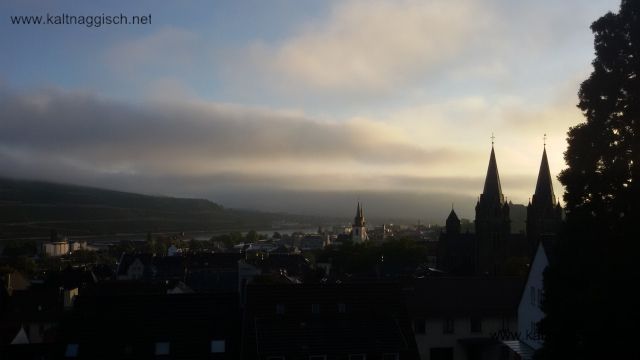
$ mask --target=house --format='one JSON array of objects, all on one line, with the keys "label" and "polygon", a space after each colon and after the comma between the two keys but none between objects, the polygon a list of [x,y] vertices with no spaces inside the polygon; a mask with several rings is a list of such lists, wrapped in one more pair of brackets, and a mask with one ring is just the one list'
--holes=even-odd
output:
[{"label": "house", "polygon": [[14,288],[11,294],[7,299],[3,314],[0,314],[0,328],[14,331],[19,330],[25,334],[17,337],[17,333],[13,335],[15,339],[11,341],[14,345],[54,343],[62,317],[73,307],[75,299],[81,292],[90,291],[96,286],[96,279],[90,271],[68,267],[61,271],[49,272],[42,283],[33,283],[27,288],[20,290]]},{"label": "house", "polygon": [[243,324],[243,350],[242,359],[326,359],[392,359],[419,359],[401,290],[398,284],[389,283],[364,282],[360,283],[326,284],[248,284],[247,289],[247,299]]},{"label": "house", "polygon": [[65,237],[64,239],[57,241],[46,242],[42,244],[42,253],[46,256],[57,257],[61,256],[68,255],[70,251],[69,243]]},{"label": "house", "polygon": [[540,241],[537,248],[524,286],[521,292],[521,296],[518,308],[518,329],[519,337],[518,341],[505,342],[505,345],[509,347],[511,358],[522,360],[530,360],[536,350],[542,347],[544,339],[537,326],[544,316],[541,306],[544,297],[543,288],[543,274],[549,263],[549,256],[552,255],[551,248],[552,238],[547,238]]},{"label": "house", "polygon": [[59,341],[60,347],[58,356],[70,359],[130,359],[155,358],[170,359],[174,358],[215,359],[238,359],[239,353],[241,316],[239,311],[237,294],[210,294],[185,293],[181,294],[151,294],[80,296],[73,311],[63,324]]},{"label": "house", "polygon": [[447,277],[439,276],[409,280],[404,286],[409,314],[412,321],[417,346],[421,360],[439,360],[492,359],[499,358],[502,351],[502,340],[517,339],[517,311],[522,285],[522,279],[514,277]]},{"label": "house", "polygon": [[155,268],[153,265],[153,256],[150,254],[131,254],[123,253],[118,262],[118,267],[116,271],[116,278],[119,280],[147,280],[152,279],[155,275]]},{"label": "house", "polygon": [[319,250],[323,249],[327,245],[329,244],[328,236],[320,234],[305,234],[300,241],[300,249],[304,251]]},{"label": "house", "polygon": [[188,256],[186,264],[187,272],[185,282],[190,288],[197,292],[207,291],[238,292],[239,280],[239,262],[245,255],[237,253],[199,253]]}]

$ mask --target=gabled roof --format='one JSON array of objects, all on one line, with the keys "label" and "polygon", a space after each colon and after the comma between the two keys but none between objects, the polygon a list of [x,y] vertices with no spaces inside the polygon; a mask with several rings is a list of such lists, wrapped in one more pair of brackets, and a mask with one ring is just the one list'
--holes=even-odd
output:
[{"label": "gabled roof", "polygon": [[20,328],[18,332],[14,338],[11,342],[12,345],[23,344],[29,344],[30,342],[28,337],[25,331],[24,326],[20,326]]},{"label": "gabled roof", "polygon": [[61,342],[79,344],[79,356],[86,359],[105,358],[123,358],[126,347],[131,347],[131,358],[152,358],[155,342],[170,342],[172,358],[185,358],[202,359],[211,357],[210,342],[217,339],[226,341],[224,358],[237,358],[241,318],[238,306],[239,300],[236,294],[202,294],[192,293],[167,295],[163,294],[148,294],[97,296],[79,296],[76,300],[75,308],[63,323],[61,331]]},{"label": "gabled roof", "polygon": [[238,262],[245,256],[240,253],[198,253],[196,254],[192,254],[187,257],[187,268],[191,271],[201,269],[222,269],[237,270]]},{"label": "gabled roof", "polygon": [[502,316],[515,314],[520,300],[523,279],[518,277],[426,277],[421,279],[416,279],[407,285],[407,300],[410,313],[414,316],[434,317],[457,316]]},{"label": "gabled roof", "polygon": [[402,358],[417,358],[417,349],[399,284],[388,282],[364,282],[360,283],[326,284],[248,284],[247,289],[247,303],[245,319],[247,358],[262,358],[272,355],[281,355],[295,358],[318,354],[391,353],[400,353]]},{"label": "gabled roof", "polygon": [[153,255],[146,253],[133,253],[135,254],[127,253],[123,253],[120,259],[117,271],[117,276],[126,275],[129,268],[136,260],[139,260],[143,265],[145,269],[145,273],[148,272],[153,264]]}]

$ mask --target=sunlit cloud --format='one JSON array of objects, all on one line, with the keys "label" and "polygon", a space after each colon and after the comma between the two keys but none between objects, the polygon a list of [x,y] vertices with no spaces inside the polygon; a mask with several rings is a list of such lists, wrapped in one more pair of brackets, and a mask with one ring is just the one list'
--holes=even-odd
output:
[{"label": "sunlit cloud", "polygon": [[372,92],[389,91],[391,86],[405,84],[462,53],[468,43],[486,28],[491,16],[487,7],[473,1],[419,1],[408,0],[399,2],[381,1],[347,1],[337,3],[328,18],[308,25],[297,34],[276,44],[255,43],[249,53],[264,70],[273,72],[272,76],[283,77],[291,86],[301,85],[326,91],[336,90],[343,92]]}]

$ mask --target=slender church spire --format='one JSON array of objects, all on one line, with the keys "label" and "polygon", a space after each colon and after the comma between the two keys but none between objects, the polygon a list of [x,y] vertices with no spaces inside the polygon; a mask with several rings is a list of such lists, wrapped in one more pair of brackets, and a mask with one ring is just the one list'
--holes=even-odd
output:
[{"label": "slender church spire", "polygon": [[354,222],[352,226],[351,238],[354,243],[359,243],[364,242],[368,240],[367,230],[366,227],[366,223],[363,212],[363,208],[358,200],[356,215],[354,218]]},{"label": "slender church spire", "polygon": [[553,191],[552,180],[550,172],[546,150],[546,135],[545,133],[543,152],[536,184],[535,191],[527,208],[527,214],[526,231],[531,253],[532,255],[540,241],[552,241],[554,240],[562,221],[562,209],[556,199]]},{"label": "slender church spire", "polygon": [[501,186],[493,143],[494,138],[492,135],[492,146],[489,163],[485,180],[483,191],[476,206],[475,228],[476,232],[475,269],[476,274],[499,274],[503,272],[503,268],[508,256],[508,245],[507,241],[510,235],[510,207],[505,201]]},{"label": "slender church spire", "polygon": [[358,201],[356,215],[354,218],[354,225],[357,226],[363,226],[365,225],[365,221],[363,213],[363,208],[360,203]]},{"label": "slender church spire", "polygon": [[543,151],[543,153],[536,185],[535,192],[533,196],[533,203],[539,203],[546,206],[550,205],[553,206],[556,204],[556,199],[553,191],[552,180],[550,172],[549,167],[546,151],[546,145]]},{"label": "slender church spire", "polygon": [[491,201],[498,200],[499,204],[504,202],[504,198],[502,193],[501,186],[493,144],[492,141],[492,146],[489,163],[486,176],[483,190],[483,194],[481,196],[482,200]]}]

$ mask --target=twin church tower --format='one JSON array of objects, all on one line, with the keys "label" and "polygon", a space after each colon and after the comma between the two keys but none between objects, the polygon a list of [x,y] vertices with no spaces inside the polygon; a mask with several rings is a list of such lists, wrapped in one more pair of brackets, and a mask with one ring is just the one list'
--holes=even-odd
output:
[{"label": "twin church tower", "polygon": [[[484,186],[475,207],[475,233],[461,232],[461,222],[453,207],[446,221],[446,231],[442,233],[438,247],[438,267],[454,275],[513,275],[532,259],[539,242],[553,242],[561,224],[563,210],[554,194],[545,145],[543,151],[535,191],[526,209],[526,231],[522,233],[511,233],[511,210],[514,205],[506,200],[502,192],[493,141]],[[355,243],[367,242],[368,238],[362,205],[358,202],[356,214],[352,225],[351,240]]]},{"label": "twin church tower", "polygon": [[514,270],[509,266],[515,266],[518,259],[531,259],[539,241],[552,241],[557,232],[562,220],[562,209],[554,194],[545,145],[543,153],[534,194],[527,207],[526,226],[526,233],[512,234],[510,212],[512,204],[507,202],[502,192],[495,152],[492,144],[488,168],[483,189],[475,208],[475,234],[461,233],[460,221],[453,208],[446,222],[446,231],[440,239],[438,266],[450,272],[465,275],[495,275],[508,274]]}]

